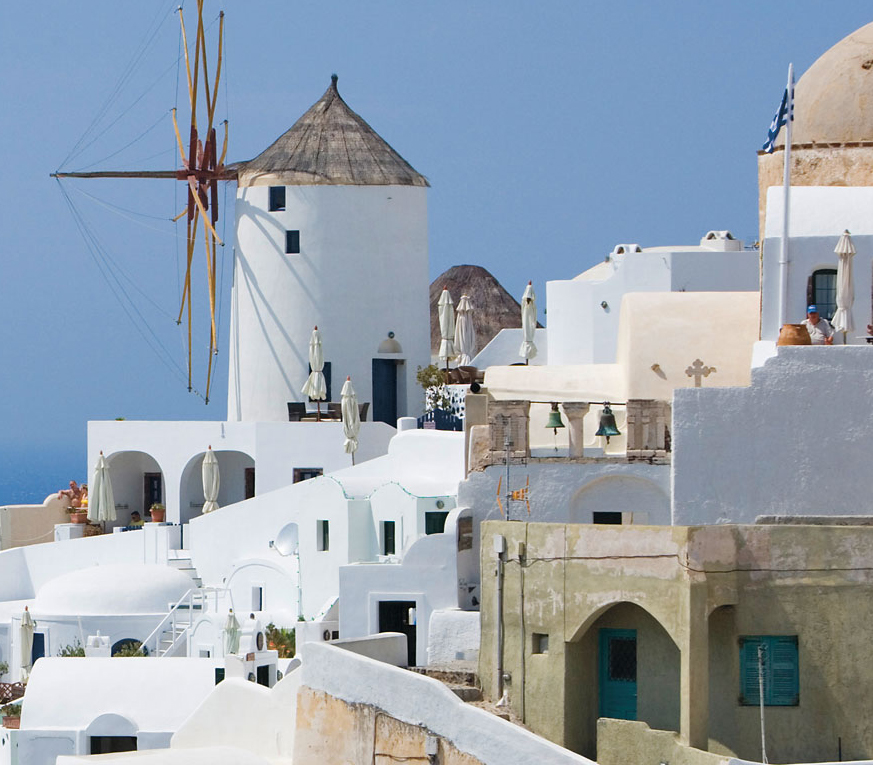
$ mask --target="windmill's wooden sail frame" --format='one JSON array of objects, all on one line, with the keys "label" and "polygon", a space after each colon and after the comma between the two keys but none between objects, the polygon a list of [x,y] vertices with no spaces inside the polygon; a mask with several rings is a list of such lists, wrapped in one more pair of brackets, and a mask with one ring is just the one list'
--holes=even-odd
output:
[{"label": "windmill's wooden sail frame", "polygon": [[[178,9],[184,51],[190,110],[190,128],[187,146],[183,142],[174,107],[172,111],[173,124],[181,159],[181,169],[172,171],[106,171],[53,173],[52,178],[173,178],[186,182],[188,189],[186,208],[174,220],[187,216],[186,239],[186,271],[177,323],[187,320],[187,349],[188,389],[192,391],[192,357],[193,349],[192,326],[192,268],[201,219],[203,226],[210,325],[207,377],[205,400],[208,404],[211,383],[213,359],[217,352],[216,311],[216,295],[217,247],[223,243],[216,230],[219,217],[218,181],[235,179],[236,174],[224,166],[228,145],[228,123],[224,121],[224,135],[220,155],[218,153],[217,136],[214,124],[222,65],[224,12],[220,13],[215,77],[211,86],[208,73],[206,36],[203,19],[204,0],[197,0],[197,26],[193,54],[193,72],[182,7]],[[205,144],[201,139],[198,124],[198,96],[201,78],[206,105],[207,119]]]}]

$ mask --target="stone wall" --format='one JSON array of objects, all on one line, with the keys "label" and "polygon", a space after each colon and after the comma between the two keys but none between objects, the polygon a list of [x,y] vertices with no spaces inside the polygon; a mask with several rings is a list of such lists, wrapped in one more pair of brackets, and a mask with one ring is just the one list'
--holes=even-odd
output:
[{"label": "stone wall", "polygon": [[675,733],[669,731],[653,730],[643,722],[602,718],[597,721],[597,760],[600,765],[642,765],[642,763],[670,763],[670,765],[728,765],[729,757],[704,751],[683,745]]},{"label": "stone wall", "polygon": [[[855,144],[845,144],[837,146],[821,145],[792,145],[791,186],[873,186],[873,145]],[[781,146],[772,154],[759,153],[758,159],[759,203],[759,241],[763,241],[767,190],[770,186],[783,186],[783,150]]]}]

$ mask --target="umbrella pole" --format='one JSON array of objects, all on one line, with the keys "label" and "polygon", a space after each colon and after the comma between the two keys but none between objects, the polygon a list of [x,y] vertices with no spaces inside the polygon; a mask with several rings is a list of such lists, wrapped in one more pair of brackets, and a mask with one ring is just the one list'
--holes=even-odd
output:
[{"label": "umbrella pole", "polygon": [[445,375],[445,385],[449,385],[449,361],[447,356],[446,360]]},{"label": "umbrella pole", "polygon": [[320,413],[320,400],[321,399],[317,400],[317,422],[321,422]]}]

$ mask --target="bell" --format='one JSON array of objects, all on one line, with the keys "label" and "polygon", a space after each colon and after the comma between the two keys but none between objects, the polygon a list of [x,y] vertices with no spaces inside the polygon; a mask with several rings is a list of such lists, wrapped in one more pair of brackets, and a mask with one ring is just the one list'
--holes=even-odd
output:
[{"label": "bell", "polygon": [[600,417],[600,425],[595,435],[600,436],[605,436],[608,445],[610,436],[616,436],[621,434],[616,425],[615,417],[608,402],[606,402]]},{"label": "bell", "polygon": [[551,403],[551,410],[545,427],[554,429],[566,427],[562,421],[560,412],[559,412],[557,403]]}]

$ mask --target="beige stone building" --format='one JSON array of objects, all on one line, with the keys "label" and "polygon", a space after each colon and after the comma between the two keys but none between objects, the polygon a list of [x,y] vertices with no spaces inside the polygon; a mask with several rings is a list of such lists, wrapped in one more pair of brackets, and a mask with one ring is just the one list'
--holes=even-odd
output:
[{"label": "beige stone building", "polygon": [[[866,634],[873,615],[873,528],[868,526],[766,525],[679,527],[608,526],[505,522],[484,523],[481,546],[483,591],[480,678],[487,696],[499,697],[498,673],[501,660],[507,703],[536,733],[599,762],[634,762],[633,750],[663,751],[664,731],[674,731],[677,750],[670,761],[705,762],[713,759],[702,750],[761,762],[761,741],[758,646],[762,646],[765,734],[768,759],[777,763],[869,759],[873,754],[873,679]],[[598,718],[638,720],[649,724],[608,737],[610,751],[598,747]],[[499,651],[498,590],[502,582],[503,647]],[[505,539],[501,576],[496,551]]]}]

